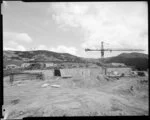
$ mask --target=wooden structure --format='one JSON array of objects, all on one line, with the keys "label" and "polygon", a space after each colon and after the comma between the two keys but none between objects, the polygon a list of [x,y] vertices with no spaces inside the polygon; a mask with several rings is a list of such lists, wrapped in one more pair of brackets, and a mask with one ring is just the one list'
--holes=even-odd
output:
[{"label": "wooden structure", "polygon": [[11,84],[16,81],[29,80],[44,80],[44,75],[41,73],[43,72],[35,73],[22,72],[20,73],[10,73],[9,78],[10,76],[10,82]]}]

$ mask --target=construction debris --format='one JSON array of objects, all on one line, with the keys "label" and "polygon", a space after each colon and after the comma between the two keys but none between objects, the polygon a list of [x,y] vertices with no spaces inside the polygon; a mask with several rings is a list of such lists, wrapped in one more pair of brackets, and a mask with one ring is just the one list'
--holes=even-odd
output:
[{"label": "construction debris", "polygon": [[46,87],[50,85],[47,83],[44,84],[40,87]]},{"label": "construction debris", "polygon": [[51,87],[54,87],[59,88],[61,86],[59,85],[51,85]]},{"label": "construction debris", "polygon": [[73,76],[69,75],[66,75],[61,78],[71,78]]}]

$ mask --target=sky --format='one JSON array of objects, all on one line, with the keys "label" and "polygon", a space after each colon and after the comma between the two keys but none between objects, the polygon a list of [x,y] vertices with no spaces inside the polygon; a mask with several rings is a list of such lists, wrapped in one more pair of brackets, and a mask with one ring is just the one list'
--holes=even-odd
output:
[{"label": "sky", "polygon": [[[93,58],[100,58],[100,52],[98,51],[85,52],[85,48],[97,49],[101,49],[101,41],[105,42],[104,43],[104,48],[127,49],[144,49],[145,51],[140,53],[144,53],[148,54],[148,7],[147,2],[83,2],[39,2],[33,3],[35,2],[9,1],[3,1],[2,7],[3,23],[3,50],[17,50],[21,51],[32,50],[46,50],[63,53],[69,53],[80,57]],[[123,52],[105,52],[105,57],[115,56]]]}]

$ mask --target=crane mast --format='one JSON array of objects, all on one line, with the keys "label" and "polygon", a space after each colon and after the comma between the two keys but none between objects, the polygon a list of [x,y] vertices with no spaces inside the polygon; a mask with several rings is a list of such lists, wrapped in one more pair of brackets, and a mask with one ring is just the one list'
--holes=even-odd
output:
[{"label": "crane mast", "polygon": [[103,40],[101,43],[101,55],[103,58],[104,54],[104,51]]}]

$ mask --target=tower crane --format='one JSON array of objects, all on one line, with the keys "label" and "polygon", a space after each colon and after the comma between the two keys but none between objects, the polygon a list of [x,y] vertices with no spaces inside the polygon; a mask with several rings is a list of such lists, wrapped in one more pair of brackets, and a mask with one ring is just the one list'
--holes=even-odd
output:
[{"label": "tower crane", "polygon": [[87,48],[86,47],[85,52],[90,51],[101,51],[101,57],[103,60],[104,56],[104,52],[107,51],[111,51],[109,52],[116,51],[145,51],[141,49],[114,49],[108,48],[110,49],[105,49],[103,44],[104,42],[102,40],[101,45],[101,49],[91,49]]},{"label": "tower crane", "polygon": [[[90,51],[100,51],[101,53],[102,62],[104,60],[103,57],[104,59],[104,52],[108,51],[112,52],[113,51],[145,51],[141,49],[114,49],[108,48],[110,49],[105,49],[103,43],[104,43],[102,40],[101,45],[101,49],[91,49],[87,48],[86,47],[85,52]],[[102,65],[102,71],[103,69],[105,76],[106,74],[106,69],[104,65],[103,66],[103,62],[101,65]]]}]

